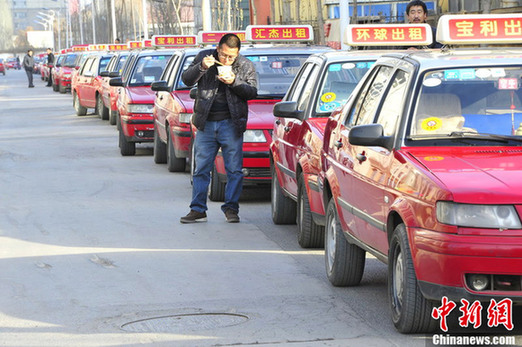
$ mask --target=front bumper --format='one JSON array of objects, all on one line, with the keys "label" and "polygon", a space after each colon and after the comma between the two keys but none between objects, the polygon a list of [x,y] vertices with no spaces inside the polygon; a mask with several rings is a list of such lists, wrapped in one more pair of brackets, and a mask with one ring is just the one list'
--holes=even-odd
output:
[{"label": "front bumper", "polygon": [[152,142],[154,138],[154,122],[152,114],[133,114],[131,115],[121,115],[121,127],[127,141],[130,142]]},{"label": "front bumper", "polygon": [[507,275],[522,281],[522,238],[517,235],[496,236],[486,235],[467,235],[446,233],[416,228],[410,228],[410,243],[416,273],[420,288],[424,296],[433,300],[439,300],[443,296],[456,300],[467,298],[475,300],[488,301],[491,297],[510,298],[515,302],[522,302],[522,291],[519,286],[512,290],[489,288],[483,291],[475,291],[466,283],[466,275],[475,274],[482,274],[494,277],[501,275]]},{"label": "front bumper", "polygon": [[[267,184],[271,182],[270,162],[268,150],[265,152],[243,152],[243,163],[244,183],[257,184]],[[226,181],[226,172],[223,159],[221,152],[218,152],[215,162],[217,172],[221,181]]]}]

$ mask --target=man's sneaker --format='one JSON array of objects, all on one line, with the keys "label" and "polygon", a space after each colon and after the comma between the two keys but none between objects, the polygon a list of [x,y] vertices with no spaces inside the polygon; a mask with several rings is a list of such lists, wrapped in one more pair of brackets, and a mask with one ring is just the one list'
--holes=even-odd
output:
[{"label": "man's sneaker", "polygon": [[185,216],[180,218],[180,222],[183,223],[188,223],[205,222],[207,221],[207,217],[206,212],[200,212],[193,210],[192,210]]},{"label": "man's sneaker", "polygon": [[226,221],[229,223],[237,223],[241,220],[240,219],[237,212],[231,209],[227,209],[225,212]]}]

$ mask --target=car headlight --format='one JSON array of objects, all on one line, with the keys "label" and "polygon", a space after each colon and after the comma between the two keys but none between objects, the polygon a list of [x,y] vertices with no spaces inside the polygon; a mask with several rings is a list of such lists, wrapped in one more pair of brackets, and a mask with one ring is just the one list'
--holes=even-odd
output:
[{"label": "car headlight", "polygon": [[437,204],[436,215],[439,222],[446,224],[464,227],[483,228],[506,229],[521,229],[522,225],[515,209],[513,205],[496,205],[462,204],[444,201],[439,201]]},{"label": "car headlight", "polygon": [[153,109],[154,105],[152,104],[129,104],[128,107],[128,112],[131,113],[153,113]]},{"label": "car headlight", "polygon": [[192,114],[190,113],[180,113],[179,116],[179,122],[182,123],[190,124],[190,122]]},{"label": "car headlight", "polygon": [[243,140],[244,142],[257,143],[261,143],[266,142],[266,138],[263,132],[263,130],[247,130],[244,132],[244,136]]}]

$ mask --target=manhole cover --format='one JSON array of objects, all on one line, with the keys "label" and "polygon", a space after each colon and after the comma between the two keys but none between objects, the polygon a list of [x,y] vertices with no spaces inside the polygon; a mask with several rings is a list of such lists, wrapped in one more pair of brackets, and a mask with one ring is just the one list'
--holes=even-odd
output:
[{"label": "manhole cover", "polygon": [[218,313],[200,313],[198,314],[182,314],[147,318],[126,323],[121,326],[123,330],[131,332],[172,332],[170,333],[183,332],[189,330],[203,330],[219,328],[231,326],[243,323],[249,319],[247,316],[238,314]]}]

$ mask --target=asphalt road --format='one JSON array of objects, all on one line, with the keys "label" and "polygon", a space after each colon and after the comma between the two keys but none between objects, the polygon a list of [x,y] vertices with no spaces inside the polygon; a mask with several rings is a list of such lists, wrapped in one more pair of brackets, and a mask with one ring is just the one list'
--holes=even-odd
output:
[{"label": "asphalt road", "polygon": [[187,173],[168,173],[166,166],[153,164],[151,145],[139,145],[136,157],[121,157],[116,129],[93,115],[78,117],[74,114],[71,95],[55,93],[35,75],[35,88],[27,88],[25,71],[9,71],[0,81],[0,346],[110,346],[150,344],[169,346],[285,345],[292,346],[426,346],[432,336],[398,334],[391,323],[386,291],[386,266],[372,258],[367,259],[367,268],[361,285],[355,288],[334,288],[325,277],[323,250],[302,250],[296,242],[296,226],[274,226],[270,216],[270,195],[268,189],[246,189],[241,197],[240,224],[226,224],[218,203],[209,203],[209,222],[193,225],[180,225],[179,218],[187,213],[192,189]]}]

